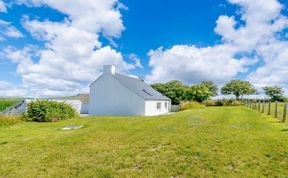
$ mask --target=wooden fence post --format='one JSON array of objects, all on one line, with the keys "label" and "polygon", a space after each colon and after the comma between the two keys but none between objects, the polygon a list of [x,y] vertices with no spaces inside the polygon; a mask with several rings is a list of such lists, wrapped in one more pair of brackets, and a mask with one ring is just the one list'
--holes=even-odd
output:
[{"label": "wooden fence post", "polygon": [[269,101],[268,106],[268,115],[271,115],[271,101]]},{"label": "wooden fence post", "polygon": [[284,106],[284,110],[282,123],[283,122],[287,121],[286,120],[287,107],[287,103],[285,101]]},{"label": "wooden fence post", "polygon": [[263,100],[262,107],[262,113],[264,113],[265,109],[265,100]]},{"label": "wooden fence post", "polygon": [[275,105],[275,112],[274,117],[277,118],[278,116],[278,102],[276,100]]}]

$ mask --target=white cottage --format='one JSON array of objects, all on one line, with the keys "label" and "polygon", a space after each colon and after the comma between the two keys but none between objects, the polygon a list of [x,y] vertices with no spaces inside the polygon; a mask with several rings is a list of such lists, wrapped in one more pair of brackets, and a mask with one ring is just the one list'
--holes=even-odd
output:
[{"label": "white cottage", "polygon": [[103,74],[95,81],[90,85],[89,108],[89,115],[117,115],[126,116],[131,115],[148,116],[152,116],[164,114],[168,113],[170,109],[171,104],[171,100],[165,96],[155,90],[141,79],[122,75],[115,72],[115,66],[111,65],[105,65],[103,68]]}]

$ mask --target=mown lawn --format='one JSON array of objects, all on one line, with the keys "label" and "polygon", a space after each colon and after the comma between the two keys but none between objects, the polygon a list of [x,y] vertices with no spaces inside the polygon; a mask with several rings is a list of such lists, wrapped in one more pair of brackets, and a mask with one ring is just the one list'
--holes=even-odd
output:
[{"label": "mown lawn", "polygon": [[[288,127],[272,118],[243,107],[208,107],[203,109],[188,110],[167,116],[153,117],[92,117],[62,121],[55,123],[37,123],[17,122],[13,124],[0,127],[0,177],[136,177],[270,177],[283,177],[288,176]],[[76,130],[62,131],[61,128],[68,125],[83,125],[83,128]]]}]

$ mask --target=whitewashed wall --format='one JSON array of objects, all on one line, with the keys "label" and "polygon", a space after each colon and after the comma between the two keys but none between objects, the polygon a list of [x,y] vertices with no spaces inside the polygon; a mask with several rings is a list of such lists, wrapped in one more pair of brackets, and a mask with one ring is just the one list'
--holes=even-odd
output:
[{"label": "whitewashed wall", "polygon": [[[79,100],[48,100],[51,101],[55,101],[61,103],[65,103],[69,105],[73,108],[80,114],[88,114],[89,112],[89,104],[81,104],[83,103]],[[3,114],[8,115],[19,115],[27,111],[28,108],[27,107],[28,103],[32,102],[34,100],[29,99],[25,99],[24,103],[18,106],[17,104],[13,106],[12,107],[7,109],[7,111],[4,111]]]},{"label": "whitewashed wall", "polygon": [[80,113],[83,114],[89,114],[89,103],[82,103]]},{"label": "whitewashed wall", "polygon": [[51,101],[55,101],[61,103],[65,103],[69,105],[77,111],[75,112],[81,113],[82,103],[80,100],[49,100]]},{"label": "whitewashed wall", "polygon": [[110,74],[103,74],[100,78],[90,86],[89,110],[89,115],[123,115],[121,116],[130,115],[145,115],[145,100],[135,93],[127,88],[123,85]]},{"label": "whitewashed wall", "polygon": [[[158,100],[153,101],[147,100],[145,103],[145,115],[148,116],[152,116],[166,114],[169,112],[170,108],[170,101],[156,101]],[[161,104],[161,109],[157,109],[157,103],[160,102]],[[167,108],[165,108],[165,102],[167,102]]]}]

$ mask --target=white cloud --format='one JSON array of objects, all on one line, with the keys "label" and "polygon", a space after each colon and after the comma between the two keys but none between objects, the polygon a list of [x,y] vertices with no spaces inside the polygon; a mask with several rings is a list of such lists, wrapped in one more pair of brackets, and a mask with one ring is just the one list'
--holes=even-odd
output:
[{"label": "white cloud", "polygon": [[261,87],[269,85],[277,85],[285,88],[288,89],[288,50],[287,52],[288,46],[288,42],[284,41],[275,41],[262,46],[257,49],[258,53],[262,54],[264,64],[256,69],[256,71],[251,72],[248,77],[248,79],[254,83],[259,87]]},{"label": "white cloud", "polygon": [[30,32],[33,37],[39,41],[43,41],[45,45],[45,49],[39,49],[36,47],[28,46],[22,49],[16,49],[12,47],[7,47],[4,51],[5,56],[13,62],[17,64],[17,73],[22,77],[23,81],[22,86],[31,90],[37,89],[40,96],[55,95],[70,95],[75,94],[88,86],[94,80],[98,77],[104,64],[116,64],[118,72],[127,73],[139,65],[129,64],[123,60],[122,54],[113,49],[109,46],[103,46],[99,40],[100,34],[110,39],[114,37],[120,37],[121,33],[124,29],[122,22],[121,15],[117,6],[118,2],[115,0],[104,0],[76,1],[65,0],[61,1],[47,0],[22,1],[17,3],[23,3],[29,6],[42,6],[47,5],[67,15],[63,22],[41,21],[24,16],[22,23],[25,29]]},{"label": "white cloud", "polygon": [[5,37],[16,38],[23,38],[24,36],[20,31],[9,22],[5,21],[0,19],[0,33],[2,36],[3,40],[5,40],[4,36]]},{"label": "white cloud", "polygon": [[233,57],[235,52],[235,48],[228,45],[220,45],[212,47],[203,48],[199,48],[195,46],[187,45],[177,45],[167,50],[160,48],[149,53],[150,59],[150,64],[153,68],[152,73],[145,78],[150,82],[156,82],[154,81],[166,82],[170,80],[179,79],[189,84],[196,83],[200,82],[204,80],[213,80],[219,82],[224,82],[227,78],[231,78],[236,75],[240,72],[246,72],[246,66],[253,64],[256,60],[248,60],[247,58],[237,59]]},{"label": "white cloud", "polygon": [[121,14],[118,7],[123,7],[123,4],[119,4],[117,0],[89,0],[87,1],[75,0],[71,2],[71,0],[63,0],[59,1],[51,0],[18,0],[19,3],[23,3],[27,5],[34,6],[40,6],[47,5],[54,9],[55,9],[63,13],[68,15],[71,20],[71,25],[76,28],[82,29],[92,33],[97,33],[102,32],[104,35],[112,37],[120,37],[121,33],[124,29],[123,22],[122,24]]},{"label": "white cloud", "polygon": [[128,58],[132,60],[133,60],[133,61],[135,64],[135,66],[140,68],[144,68],[142,64],[141,65],[141,60],[139,59],[137,55],[132,53],[133,54],[128,55]]},{"label": "white cloud", "polygon": [[7,12],[7,9],[5,3],[1,0],[0,1],[0,12]]},{"label": "white cloud", "polygon": [[288,40],[278,34],[288,27],[288,21],[287,17],[280,13],[283,7],[277,0],[229,0],[230,3],[237,5],[241,8],[239,15],[240,15],[241,21],[236,20],[236,16],[220,16],[216,23],[215,32],[222,37],[222,43],[209,47],[201,48],[191,45],[176,45],[169,49],[160,48],[149,52],[150,60],[150,65],[152,69],[151,73],[145,78],[151,82],[164,81],[175,79],[180,79],[189,84],[198,82],[204,80],[214,80],[215,82],[222,83],[235,77],[240,73],[247,74],[252,68],[252,72],[248,73],[247,78],[259,87],[272,84],[281,85],[287,88],[288,78],[288,56],[287,52],[288,46]]},{"label": "white cloud", "polygon": [[28,94],[26,90],[17,86],[16,85],[11,83],[7,81],[1,81],[0,79],[0,90],[1,96],[12,97],[16,97],[27,96],[27,94]]},{"label": "white cloud", "polygon": [[5,33],[6,36],[14,38],[21,38],[25,36],[18,30],[13,26],[9,26],[11,27],[8,27]]}]

